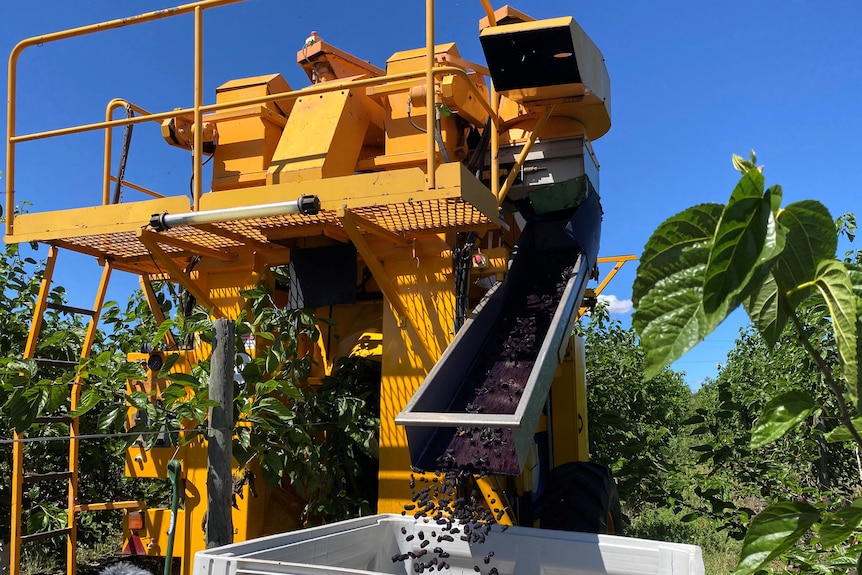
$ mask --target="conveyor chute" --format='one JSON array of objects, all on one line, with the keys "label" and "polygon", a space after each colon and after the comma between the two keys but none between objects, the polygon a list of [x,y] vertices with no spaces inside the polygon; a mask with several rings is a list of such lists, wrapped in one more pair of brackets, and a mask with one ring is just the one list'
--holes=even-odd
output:
[{"label": "conveyor chute", "polygon": [[562,359],[585,288],[595,266],[600,236],[601,208],[597,194],[593,193],[575,210],[559,217],[528,223],[513,254],[510,270],[505,280],[493,287],[473,312],[405,408],[395,420],[406,429],[411,459],[415,467],[428,470],[457,468],[477,472],[518,475],[524,463],[556,369]]}]

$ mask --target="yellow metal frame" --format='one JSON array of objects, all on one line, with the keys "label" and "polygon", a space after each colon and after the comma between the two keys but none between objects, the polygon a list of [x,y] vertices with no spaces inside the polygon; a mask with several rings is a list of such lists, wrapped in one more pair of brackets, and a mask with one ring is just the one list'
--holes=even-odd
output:
[{"label": "yellow metal frame", "polygon": [[421,345],[424,360],[428,361],[429,365],[434,364],[432,346],[423,336],[424,332],[413,317],[403,299],[375,253],[358,229],[360,225],[376,227],[373,223],[353,214],[350,210],[342,209],[339,213],[339,218],[346,233],[355,246],[387,300],[392,307],[399,325],[403,326],[405,321],[416,335]]},{"label": "yellow metal frame", "polygon": [[[76,133],[60,130],[25,136],[16,136],[16,109],[17,69],[18,59],[25,49],[31,47],[102,31],[153,21],[177,15],[191,13],[195,13],[195,106],[190,111],[195,114],[196,124],[200,126],[201,112],[201,100],[203,91],[202,60],[202,44],[203,10],[239,2],[244,0],[205,0],[171,8],[71,29],[49,34],[31,37],[21,41],[13,49],[9,56],[7,97],[6,180],[6,234],[11,235],[13,230],[14,210],[15,143],[65,133]],[[199,135],[195,141],[195,171],[197,191],[196,198],[200,195],[201,144]],[[107,128],[111,125],[129,125],[137,122],[111,120],[98,125],[92,125],[85,130]],[[146,121],[152,121],[157,119],[154,115],[146,114],[138,117]],[[200,135],[202,130],[195,130]],[[168,117],[174,114],[164,114]]]},{"label": "yellow metal frame", "polygon": [[[192,211],[211,205],[235,202],[239,196],[228,191],[202,196],[203,122],[203,114],[275,102],[283,102],[339,90],[366,89],[366,94],[382,93],[392,89],[403,90],[408,83],[422,83],[431,88],[440,77],[458,77],[465,81],[467,89],[491,119],[490,196],[486,198],[475,191],[478,186],[485,196],[489,191],[481,184],[464,185],[463,199],[470,201],[490,222],[483,220],[483,225],[496,227],[502,225],[496,210],[511,187],[532,146],[553,114],[554,106],[544,108],[506,180],[501,187],[499,160],[501,119],[500,114],[501,99],[492,82],[489,99],[473,82],[474,76],[463,69],[463,62],[450,61],[451,65],[439,65],[435,58],[435,0],[426,0],[425,70],[347,81],[328,82],[297,90],[208,105],[203,104],[203,12],[207,9],[236,3],[244,0],[204,0],[172,8],[31,38],[20,42],[10,54],[8,70],[6,184],[6,240],[25,241],[29,234],[41,241],[55,241],[62,245],[63,236],[48,238],[25,218],[20,221],[19,229],[15,230],[15,148],[18,143],[101,129],[105,129],[102,206],[70,210],[81,221],[98,210],[99,220],[84,231],[93,235],[121,232],[132,235],[149,250],[151,257],[168,272],[168,276],[181,284],[217,317],[225,317],[227,309],[216,305],[194,276],[185,273],[177,263],[177,258],[192,253],[203,254],[223,265],[247,254],[231,248],[214,249],[167,234],[158,234],[140,228],[141,219],[162,211],[181,212],[188,209],[188,200],[177,197],[165,198],[156,192],[129,182],[124,182],[125,186],[156,198],[149,202],[137,202],[133,205],[111,206],[110,187],[116,179],[111,174],[112,129],[147,122],[157,122],[178,116],[191,115],[194,119]],[[104,121],[28,134],[15,134],[17,61],[24,49],[32,46],[182,14],[194,13],[194,100],[191,108],[152,113],[125,100],[115,99],[108,102]],[[406,264],[405,254],[413,246],[415,258],[417,240],[407,234],[393,232],[361,209],[369,206],[366,198],[351,197],[352,205],[345,205],[343,194],[338,205],[324,204],[324,210],[335,210],[335,215],[319,221],[319,225],[326,235],[352,240],[391,307],[392,315],[384,319],[384,325],[399,324],[390,332],[399,336],[398,349],[417,354],[415,365],[408,365],[390,373],[391,382],[382,385],[400,386],[398,391],[409,392],[409,384],[417,383],[421,371],[431,368],[450,334],[435,333],[420,321],[431,304],[411,300],[412,296],[392,279],[393,271]],[[439,189],[439,195],[426,194],[429,202],[461,196],[461,166],[438,165],[434,130],[428,128],[425,145],[424,192]],[[99,509],[140,508],[140,502],[126,502],[79,505],[73,492],[77,485],[70,484],[70,550],[66,560],[71,562],[69,573],[74,573],[74,532],[75,512]],[[284,248],[214,226],[200,226],[200,230],[241,243],[245,246],[274,250],[281,254]],[[434,126],[441,97],[435,89],[425,89],[426,127]],[[415,174],[402,170],[387,172],[389,178],[402,184],[415,178],[419,183],[418,189],[409,191],[415,196],[422,196],[422,170],[415,168]],[[502,491],[493,478],[477,479],[477,484],[492,508],[491,499],[499,499],[502,507]],[[142,273],[142,287],[158,321],[162,319],[147,273]],[[289,189],[275,185],[260,189],[248,188],[241,191],[244,201],[259,194],[271,195]],[[633,260],[633,255],[615,259],[600,258],[598,262],[617,261],[617,265],[594,292],[600,292],[626,261]],[[381,428],[381,433],[391,434],[388,445],[392,448],[403,448],[403,433],[396,429]],[[95,307],[100,311],[112,263],[107,261]],[[13,510],[21,511],[23,478],[13,483]],[[43,282],[36,308],[37,317],[44,313],[48,287]],[[496,26],[496,17],[489,0],[480,0],[490,26]],[[39,328],[35,321],[24,357],[32,357]],[[129,107],[137,113],[135,117],[114,119],[114,112],[120,107]],[[22,473],[23,452],[16,451],[21,444],[16,443],[13,451],[16,473]],[[381,464],[381,477],[404,478],[391,466],[384,468]],[[46,277],[49,285],[57,249],[52,245]],[[73,438],[70,444],[70,456],[74,454],[73,478],[77,472],[77,440]],[[81,381],[76,378],[71,407],[76,406]],[[13,575],[20,564],[20,545],[16,556],[13,542]],[[506,505],[500,523],[509,524],[513,521]],[[398,504],[399,494],[394,492],[387,499],[389,505]],[[407,452],[401,449],[395,457],[390,457],[392,463],[402,464],[399,458]],[[470,65],[476,72],[489,76],[487,68]],[[345,186],[338,178],[330,178],[329,186]],[[421,201],[403,194],[408,204]],[[384,255],[389,258],[395,249],[397,256],[382,262]],[[436,239],[427,237],[422,240],[430,245]],[[12,538],[20,534],[13,525]],[[93,342],[88,330],[87,346]],[[391,404],[388,408],[397,412],[397,406]],[[578,453],[585,453],[586,449],[579,446]],[[150,209],[157,204],[165,209]],[[77,435],[77,425],[70,435]],[[422,273],[439,273],[440,269]],[[185,207],[180,209],[181,200],[185,201]],[[385,179],[379,172],[373,176]],[[49,221],[52,215],[37,223]],[[441,234],[435,241],[443,242]],[[387,306],[384,315],[391,313]]]},{"label": "yellow metal frame", "polygon": [[[589,291],[593,297],[600,295],[603,290],[624,265],[626,262],[638,260],[637,256],[631,255],[625,255],[621,256],[606,256],[597,258],[597,264],[608,263],[615,263],[615,265],[606,275],[597,287]],[[587,307],[580,307],[576,320],[579,320],[590,309]]]},{"label": "yellow metal frame", "polygon": [[144,229],[137,230],[137,237],[150,251],[152,255],[168,272],[171,278],[178,282],[184,287],[196,298],[198,302],[206,307],[215,318],[221,318],[225,317],[224,313],[195,282],[192,281],[188,274],[184,273],[174,261],[174,260],[165,253],[160,244],[166,241],[167,237]]},{"label": "yellow metal frame", "polygon": [[[347,82],[334,82],[289,92],[221,104],[203,105],[203,10],[241,2],[244,0],[203,0],[171,8],[33,37],[20,41],[10,52],[8,70],[6,158],[6,236],[12,236],[14,231],[15,183],[15,144],[23,142],[102,129],[106,129],[103,187],[103,205],[110,202],[112,128],[146,122],[155,122],[185,114],[193,114],[195,126],[201,126],[204,113],[276,101],[280,101],[347,88],[369,87],[405,80],[424,77],[427,86],[432,86],[435,78],[441,75],[459,75],[465,79],[477,102],[485,108],[492,120],[491,149],[491,191],[496,198],[500,196],[498,156],[500,120],[498,113],[500,101],[492,82],[491,103],[487,102],[464,70],[453,66],[436,66],[435,53],[434,0],[426,0],[426,70]],[[29,47],[188,13],[194,13],[194,107],[151,114],[142,108],[122,99],[111,100],[107,105],[105,122],[83,125],[28,134],[16,135],[16,114],[17,64],[21,53]],[[202,192],[202,130],[195,129],[193,152],[193,208],[198,211]],[[428,129],[426,145],[426,189],[436,188],[436,144],[433,131]],[[437,95],[435,90],[426,90],[426,126],[434,125]],[[140,116],[113,120],[114,109],[129,106]],[[491,26],[497,25],[489,0],[480,0]],[[124,183],[129,187],[155,197],[162,196],[137,184]]]},{"label": "yellow metal frame", "polygon": [[501,205],[511,187],[514,183],[532,147],[553,113],[554,107],[552,104],[546,110],[537,123],[516,159],[515,164],[509,172],[505,182],[496,195],[498,203]]},{"label": "yellow metal frame", "polygon": [[[106,128],[105,133],[103,179],[103,206],[111,203],[110,185],[117,180],[111,173],[112,138],[113,134],[111,128]],[[115,110],[119,108],[129,108],[141,115],[149,116],[150,112],[132,103],[120,98],[115,98],[109,102],[106,108],[106,121],[111,121]],[[123,185],[141,192],[156,198],[165,197],[158,193],[124,180]]]},{"label": "yellow metal frame", "polygon": [[506,497],[506,490],[504,486],[501,482],[501,478],[496,476],[476,476],[475,481],[476,485],[489,509],[493,512],[496,522],[501,525],[509,526],[514,525],[512,517],[512,510]]}]

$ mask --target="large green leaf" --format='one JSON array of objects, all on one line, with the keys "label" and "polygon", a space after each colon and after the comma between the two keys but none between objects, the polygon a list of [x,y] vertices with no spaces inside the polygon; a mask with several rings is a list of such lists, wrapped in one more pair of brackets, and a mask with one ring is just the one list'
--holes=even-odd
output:
[{"label": "large green leaf", "polygon": [[862,524],[862,499],[857,499],[850,505],[832,513],[825,514],[823,518],[820,530],[820,543],[825,547],[832,547],[844,542],[852,535],[857,532]]},{"label": "large green leaf", "polygon": [[862,361],[862,264],[845,263],[851,283],[851,287],[856,299],[856,331],[857,335],[856,346],[856,359],[857,367]]},{"label": "large green leaf", "polygon": [[69,414],[73,417],[79,417],[89,411],[99,403],[103,398],[96,387],[89,387],[84,389],[82,393],[76,410]]},{"label": "large green leaf", "polygon": [[843,375],[854,404],[859,404],[858,376],[857,301],[847,268],[840,262],[836,260],[823,262],[818,268],[816,284],[829,309],[831,317],[840,359],[843,367]]},{"label": "large green leaf", "polygon": [[[748,315],[769,346],[774,346],[789,317],[786,305],[794,308],[811,295],[818,265],[823,261],[833,259],[837,246],[837,238],[831,216],[826,208],[820,202],[807,200],[791,204],[779,212],[777,222],[786,233],[784,248],[781,252],[772,273],[744,303]],[[779,287],[785,295],[781,299],[778,295]]]},{"label": "large green leaf", "polygon": [[106,432],[114,428],[117,422],[125,415],[127,410],[125,405],[121,404],[117,404],[110,407],[101,413],[99,415],[97,423],[98,430],[101,432]]},{"label": "large green leaf", "polygon": [[758,170],[751,170],[744,173],[735,187],[718,223],[704,276],[703,307],[708,316],[714,316],[723,310],[732,297],[745,289],[752,274],[759,263],[767,241],[767,229],[772,212],[771,193],[764,194],[764,177]]},{"label": "large green leaf", "polygon": [[158,348],[165,336],[174,326],[174,322],[170,319],[166,319],[159,325],[152,339],[152,345],[154,348]]},{"label": "large green leaf", "polygon": [[[744,305],[753,323],[766,337],[768,342],[776,340],[787,320],[786,312],[779,307],[781,299],[777,297],[777,289],[773,270],[786,247],[786,228],[778,222],[774,212],[778,210],[775,205],[775,198],[780,196],[780,188],[773,186],[768,193],[771,197],[773,213],[768,216],[766,241],[758,263],[749,279],[746,287],[738,294],[734,294],[728,304],[730,309],[735,309],[740,302]],[[774,188],[779,189],[774,196],[771,195]]]},{"label": "large green leaf", "polygon": [[[834,443],[850,441],[855,441],[855,440],[849,429],[844,425],[840,425],[824,435],[827,442]],[[862,437],[862,417],[856,417],[851,420],[854,430]]]},{"label": "large green leaf", "polygon": [[712,331],[715,326],[708,323],[702,307],[703,274],[705,270],[713,237],[722,209],[721,204],[702,204],[688,209],[664,221],[648,240],[641,258],[633,288],[633,300],[636,310],[633,316],[633,325],[639,334],[646,353],[645,379],[651,379],[663,368],[679,358]]},{"label": "large green leaf", "polygon": [[794,545],[797,541],[820,517],[818,511],[811,505],[801,502],[781,502],[770,506],[756,516],[751,522],[744,538],[739,563],[733,575],[745,575],[758,569]]},{"label": "large green leaf", "polygon": [[764,406],[761,414],[751,433],[750,446],[754,449],[759,448],[779,438],[805,418],[815,406],[815,402],[807,393],[800,391],[790,391],[773,398]]},{"label": "large green leaf", "polygon": [[27,389],[23,388],[16,388],[4,405],[4,407],[9,416],[9,426],[18,433],[23,433],[35,420],[39,416],[46,397],[38,389],[34,388]]}]

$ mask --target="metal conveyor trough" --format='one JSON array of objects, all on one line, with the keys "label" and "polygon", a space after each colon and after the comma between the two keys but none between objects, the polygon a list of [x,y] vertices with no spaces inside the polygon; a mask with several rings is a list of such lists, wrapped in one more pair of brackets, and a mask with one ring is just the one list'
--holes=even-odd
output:
[{"label": "metal conveyor trough", "polygon": [[425,470],[461,469],[473,472],[517,476],[523,467],[557,367],[562,360],[587,283],[596,264],[601,224],[601,210],[598,195],[593,192],[573,212],[528,223],[514,252],[507,279],[492,288],[470,316],[404,409],[396,418],[396,423],[405,427],[413,466]]}]

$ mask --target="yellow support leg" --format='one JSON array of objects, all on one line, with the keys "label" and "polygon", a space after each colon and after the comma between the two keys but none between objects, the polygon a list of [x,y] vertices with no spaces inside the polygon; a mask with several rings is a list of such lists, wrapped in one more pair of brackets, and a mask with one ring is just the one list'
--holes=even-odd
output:
[{"label": "yellow support leg", "polygon": [[184,273],[179,267],[162,249],[159,245],[160,237],[158,234],[143,229],[137,231],[137,237],[150,251],[152,255],[159,263],[165,267],[172,279],[184,286],[197,300],[201,304],[207,307],[214,318],[219,318],[226,317],[222,311],[217,307],[207,294]]},{"label": "yellow support leg", "polygon": [[[13,462],[12,477],[11,523],[10,538],[10,575],[19,575],[21,567],[21,538],[23,534],[22,527],[23,501],[24,467],[24,444],[16,441],[12,447]],[[47,308],[48,298],[58,253],[58,249],[50,245],[42,280],[35,304],[33,317],[23,355],[24,359],[31,359],[35,357],[35,353],[44,315]],[[24,430],[14,430],[13,439],[18,440],[23,439],[25,435]]]},{"label": "yellow support leg", "polygon": [[570,341],[567,354],[560,366],[551,388],[551,402],[553,409],[551,416],[553,467],[576,461],[589,461],[589,454],[585,364],[585,346],[583,338],[573,336]]},{"label": "yellow support leg", "polygon": [[488,476],[484,477],[476,477],[475,482],[489,508],[494,514],[497,524],[510,526],[514,524],[511,513],[511,508],[506,498],[503,486],[500,482],[500,478],[493,476]]}]

